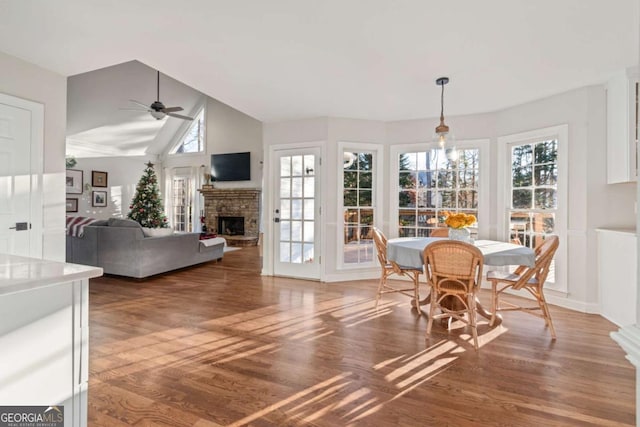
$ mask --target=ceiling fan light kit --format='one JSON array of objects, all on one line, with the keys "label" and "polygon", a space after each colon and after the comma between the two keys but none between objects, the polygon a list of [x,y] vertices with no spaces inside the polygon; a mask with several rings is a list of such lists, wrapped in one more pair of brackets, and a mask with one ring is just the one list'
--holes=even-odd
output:
[{"label": "ceiling fan light kit", "polygon": [[195,119],[184,115],[176,114],[175,112],[184,110],[182,107],[167,107],[160,101],[160,97],[159,93],[160,89],[160,73],[161,72],[157,71],[157,95],[156,100],[149,106],[135,100],[131,100],[129,101],[140,106],[144,108],[144,110],[136,110],[139,111],[145,111],[149,112],[151,116],[157,120],[162,120],[167,116],[191,121]]}]

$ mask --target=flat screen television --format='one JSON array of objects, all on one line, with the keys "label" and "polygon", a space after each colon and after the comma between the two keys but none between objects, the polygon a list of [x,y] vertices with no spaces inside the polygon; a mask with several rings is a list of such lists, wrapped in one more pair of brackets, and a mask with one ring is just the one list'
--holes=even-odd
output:
[{"label": "flat screen television", "polygon": [[250,158],[250,152],[244,152],[240,153],[213,154],[211,157],[211,173],[213,181],[242,181],[251,180],[251,176],[250,169],[251,165]]}]

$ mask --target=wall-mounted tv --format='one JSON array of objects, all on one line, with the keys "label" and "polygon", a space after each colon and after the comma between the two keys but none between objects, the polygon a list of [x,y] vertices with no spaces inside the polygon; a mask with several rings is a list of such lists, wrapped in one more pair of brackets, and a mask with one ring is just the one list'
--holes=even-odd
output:
[{"label": "wall-mounted tv", "polygon": [[240,153],[213,154],[211,157],[211,173],[213,181],[242,181],[251,180],[251,175],[250,171],[251,167],[250,156],[250,152],[244,152]]}]

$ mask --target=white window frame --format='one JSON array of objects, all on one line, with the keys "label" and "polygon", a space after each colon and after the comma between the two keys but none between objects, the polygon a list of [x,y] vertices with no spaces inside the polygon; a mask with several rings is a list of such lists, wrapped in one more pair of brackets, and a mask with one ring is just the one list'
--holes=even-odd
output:
[{"label": "white window frame", "polygon": [[337,218],[337,233],[336,240],[337,244],[336,259],[337,270],[344,270],[369,269],[378,265],[377,257],[375,254],[375,248],[372,248],[373,254],[371,262],[357,263],[344,263],[344,252],[345,248],[344,239],[344,197],[343,199],[344,169],[342,166],[344,162],[343,152],[347,151],[352,152],[364,152],[373,154],[375,167],[374,174],[372,181],[374,186],[372,193],[372,208],[374,212],[374,226],[382,229],[384,211],[383,184],[383,154],[384,146],[380,144],[353,142],[338,142],[336,163],[339,169],[337,184],[337,192],[338,198],[336,218]]},{"label": "white window frame", "polygon": [[172,145],[168,151],[168,156],[192,156],[201,155],[207,152],[207,126],[206,124],[207,120],[206,109],[204,105],[198,109],[196,114],[192,117],[198,117],[201,113],[203,116],[203,121],[204,125],[203,138],[202,150],[195,152],[179,153],[175,151],[182,145],[187,134],[196,120],[192,121],[185,120],[175,135],[180,135]]},{"label": "white window frame", "polygon": [[567,236],[568,224],[567,220],[568,204],[568,125],[564,124],[515,134],[498,137],[498,168],[497,185],[498,207],[497,211],[498,231],[498,236],[500,240],[508,241],[510,239],[508,213],[510,209],[510,195],[507,190],[511,185],[511,147],[515,145],[534,143],[555,139],[558,145],[557,158],[558,176],[557,197],[558,205],[555,221],[555,232],[558,236],[561,243],[555,255],[555,284],[547,284],[548,289],[567,294],[568,290],[567,274],[568,270],[567,245]]},{"label": "white window frame", "polygon": [[[480,221],[478,224],[478,239],[485,239],[489,238],[491,226],[490,221],[490,196],[491,192],[490,183],[490,139],[458,140],[454,147],[458,149],[469,149],[478,148],[480,157],[479,166],[478,197],[478,214]],[[389,169],[390,184],[389,195],[390,210],[389,215],[389,237],[398,237],[399,221],[398,223],[399,211],[397,196],[400,190],[399,185],[399,175],[398,158],[401,153],[414,152],[420,152],[439,148],[437,144],[433,143],[417,143],[415,144],[401,144],[390,146]]]}]

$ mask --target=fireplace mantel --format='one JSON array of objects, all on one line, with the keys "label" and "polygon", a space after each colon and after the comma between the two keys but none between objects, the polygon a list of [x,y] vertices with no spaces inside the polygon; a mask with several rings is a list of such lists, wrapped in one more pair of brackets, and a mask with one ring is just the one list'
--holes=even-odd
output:
[{"label": "fireplace mantel", "polygon": [[[225,189],[206,186],[198,190],[204,197],[204,208],[205,224],[208,230],[218,233],[223,237],[225,237],[230,245],[257,245],[259,234],[261,189],[251,188],[231,188]],[[218,229],[218,216],[244,217],[244,236],[227,236],[221,233]]]},{"label": "fireplace mantel", "polygon": [[205,198],[212,197],[217,199],[236,198],[247,199],[251,199],[255,198],[259,200],[259,198],[262,190],[253,188],[232,188],[228,189],[212,188],[202,188],[198,190]]}]

